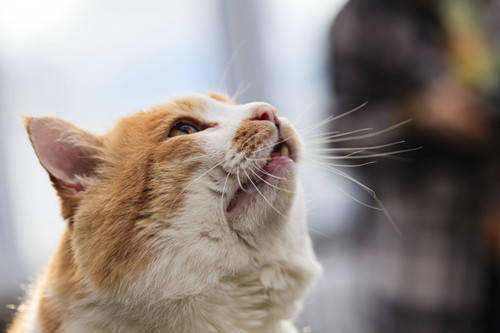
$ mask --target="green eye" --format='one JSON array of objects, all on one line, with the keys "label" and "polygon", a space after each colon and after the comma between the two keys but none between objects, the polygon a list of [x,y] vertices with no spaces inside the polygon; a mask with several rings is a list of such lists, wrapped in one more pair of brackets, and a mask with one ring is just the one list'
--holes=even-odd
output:
[{"label": "green eye", "polygon": [[171,128],[168,137],[173,137],[183,135],[187,135],[195,133],[199,131],[196,127],[192,125],[185,122],[178,122]]}]

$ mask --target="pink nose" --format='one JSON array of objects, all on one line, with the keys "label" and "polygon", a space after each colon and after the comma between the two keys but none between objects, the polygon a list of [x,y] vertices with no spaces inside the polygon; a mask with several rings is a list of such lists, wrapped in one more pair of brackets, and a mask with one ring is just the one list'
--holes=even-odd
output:
[{"label": "pink nose", "polygon": [[273,122],[275,125],[279,125],[279,121],[276,108],[272,106],[267,104],[263,104],[263,105],[258,106],[252,111],[252,115],[251,119],[254,120],[265,120]]}]

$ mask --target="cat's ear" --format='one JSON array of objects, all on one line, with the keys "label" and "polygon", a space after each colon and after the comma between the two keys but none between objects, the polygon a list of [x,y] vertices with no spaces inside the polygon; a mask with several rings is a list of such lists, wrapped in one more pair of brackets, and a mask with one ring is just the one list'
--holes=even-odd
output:
[{"label": "cat's ear", "polygon": [[36,154],[40,162],[49,174],[59,195],[63,199],[75,192],[84,191],[88,185],[96,176],[97,167],[101,162],[101,157],[103,150],[103,145],[101,139],[61,119],[49,117],[43,117],[37,118],[25,117],[25,126]]}]

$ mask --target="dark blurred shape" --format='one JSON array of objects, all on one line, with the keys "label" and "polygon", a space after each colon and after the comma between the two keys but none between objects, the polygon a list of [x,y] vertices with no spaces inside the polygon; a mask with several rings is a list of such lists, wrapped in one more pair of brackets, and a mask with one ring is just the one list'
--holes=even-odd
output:
[{"label": "dark blurred shape", "polygon": [[403,234],[399,236],[391,230],[385,218],[374,211],[360,210],[355,232],[360,259],[368,277],[367,288],[371,305],[363,318],[375,332],[387,333],[396,332],[500,332],[500,179],[499,175],[500,63],[500,0],[350,0],[337,17],[330,34],[331,73],[337,112],[347,111],[368,100],[368,107],[335,124],[335,131],[369,127],[380,128],[411,118],[413,122],[383,136],[349,144],[356,146],[384,143],[405,139],[408,147],[423,146],[422,150],[403,156],[410,161],[383,160],[375,166],[358,169],[356,177],[374,189],[392,213]]},{"label": "dark blurred shape", "polygon": [[[20,290],[19,285],[23,279],[24,268],[20,263],[18,250],[12,219],[10,207],[11,201],[7,190],[6,181],[7,177],[3,160],[5,148],[4,142],[0,142],[0,333],[5,330],[14,312],[10,305],[17,304]],[[3,78],[3,71],[0,71],[0,92],[4,85]],[[3,104],[0,100],[0,117],[2,116],[3,108]],[[5,95],[0,93],[0,99]]]}]

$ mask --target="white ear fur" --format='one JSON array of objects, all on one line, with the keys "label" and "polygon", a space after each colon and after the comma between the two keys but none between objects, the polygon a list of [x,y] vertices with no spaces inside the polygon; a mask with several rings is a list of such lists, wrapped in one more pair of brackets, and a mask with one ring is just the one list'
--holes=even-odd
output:
[{"label": "white ear fur", "polygon": [[100,140],[91,134],[78,128],[70,123],[60,119],[49,117],[43,117],[39,118],[26,118],[26,128],[35,151],[42,165],[48,172],[52,176],[63,186],[72,188],[78,191],[85,190],[86,184],[86,180],[90,177],[94,176],[95,169],[98,163],[97,153],[102,146]]}]

